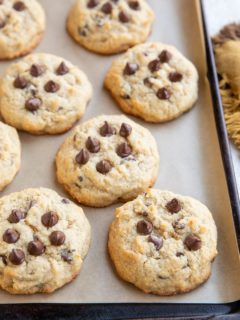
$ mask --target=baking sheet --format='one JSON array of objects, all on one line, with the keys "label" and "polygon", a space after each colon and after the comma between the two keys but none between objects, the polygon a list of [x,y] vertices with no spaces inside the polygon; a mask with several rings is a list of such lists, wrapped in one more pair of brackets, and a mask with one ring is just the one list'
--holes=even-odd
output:
[{"label": "baking sheet", "polygon": [[[240,299],[240,266],[229,200],[213,117],[209,87],[205,77],[206,72],[204,58],[204,54],[197,15],[196,2],[192,0],[150,0],[149,2],[158,17],[154,25],[150,40],[166,42],[174,45],[196,64],[200,74],[200,85],[199,100],[194,109],[176,120],[165,124],[148,124],[138,119],[134,120],[150,129],[157,140],[161,159],[160,172],[156,187],[195,197],[207,205],[213,213],[219,232],[219,238],[218,245],[219,255],[214,262],[212,276],[208,282],[192,292],[174,297],[162,297],[144,294],[133,286],[120,280],[115,273],[110,262],[106,249],[108,228],[113,218],[115,206],[101,209],[84,208],[92,226],[92,244],[80,275],[75,281],[50,295],[12,296],[0,290],[0,303],[112,303],[127,302],[214,303],[225,303]],[[48,23],[46,33],[43,41],[36,51],[56,54],[70,60],[87,73],[94,88],[94,95],[85,115],[81,122],[99,114],[116,114],[121,112],[109,95],[102,87],[104,76],[112,61],[117,56],[107,57],[101,56],[88,52],[74,43],[65,31],[65,21],[68,11],[75,0],[41,0],[46,11]],[[22,149],[22,166],[20,172],[12,184],[1,195],[31,187],[49,187],[66,196],[63,190],[57,183],[55,177],[54,158],[56,151],[67,135],[35,137],[25,133],[21,133]],[[0,63],[0,73],[10,62]]]}]

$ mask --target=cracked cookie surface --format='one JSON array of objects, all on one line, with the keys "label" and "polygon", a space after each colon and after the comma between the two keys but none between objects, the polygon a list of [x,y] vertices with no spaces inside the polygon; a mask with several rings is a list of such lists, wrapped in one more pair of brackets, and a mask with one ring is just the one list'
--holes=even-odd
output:
[{"label": "cracked cookie surface", "polygon": [[110,228],[108,246],[110,255],[118,273],[121,278],[133,284],[145,292],[161,295],[172,295],[189,291],[195,288],[208,279],[211,273],[211,264],[217,253],[217,232],[215,224],[211,214],[207,207],[198,201],[190,197],[183,196],[167,191],[162,191],[154,189],[149,189],[148,191],[132,201],[115,210],[115,218]]},{"label": "cracked cookie surface", "polygon": [[84,113],[88,102],[92,94],[92,87],[85,74],[75,66],[63,58],[48,54],[42,53],[38,53],[29,55],[20,61],[9,66],[7,69],[0,82],[0,107],[1,113],[5,121],[16,128],[22,130],[35,134],[54,134],[61,133],[71,128],[77,120],[79,120]]},{"label": "cracked cookie surface", "polygon": [[74,279],[78,274],[82,266],[83,260],[87,253],[90,243],[91,232],[89,223],[82,209],[67,199],[60,197],[56,192],[49,189],[41,188],[37,189],[28,189],[2,197],[0,200],[0,287],[9,292],[15,294],[49,293],[59,288]]},{"label": "cracked cookie surface", "polygon": [[105,86],[109,91],[120,107],[125,112],[137,116],[149,122],[163,122],[171,120],[178,117],[192,107],[196,101],[198,96],[198,74],[196,69],[193,64],[182,55],[177,49],[172,46],[160,43],[147,43],[136,46],[128,51],[123,55],[113,62],[105,78]]},{"label": "cracked cookie surface", "polygon": [[67,23],[67,28],[71,36],[80,44],[90,50],[98,53],[109,54],[120,52],[125,50],[137,44],[145,41],[150,32],[152,23],[155,15],[145,0],[77,0],[71,11],[70,11]]},{"label": "cracked cookie surface", "polygon": [[0,173],[1,171],[0,178],[0,191],[11,182],[14,178],[20,167],[21,159],[21,147],[20,142],[17,131],[13,128],[7,125],[0,121]]},{"label": "cracked cookie surface", "polygon": [[0,0],[0,59],[12,59],[26,54],[30,52],[33,48],[37,46],[41,39],[45,28],[45,14],[41,6],[37,1],[33,0],[25,0],[21,1],[11,0]]},{"label": "cracked cookie surface", "polygon": [[112,115],[101,115],[77,126],[59,149],[56,158],[57,176],[58,180],[65,188],[78,202],[95,207],[103,207],[118,201],[126,201],[135,197],[149,187],[153,185],[157,177],[159,162],[159,156],[155,140],[149,131],[131,120],[124,116]]}]

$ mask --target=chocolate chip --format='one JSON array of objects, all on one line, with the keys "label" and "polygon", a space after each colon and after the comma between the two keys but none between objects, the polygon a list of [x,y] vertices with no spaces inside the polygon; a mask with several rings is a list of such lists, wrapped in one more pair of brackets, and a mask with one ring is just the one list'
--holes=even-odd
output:
[{"label": "chocolate chip", "polygon": [[88,151],[84,149],[81,149],[79,153],[76,155],[75,160],[78,164],[82,165],[87,163],[88,162],[90,157]]},{"label": "chocolate chip", "polygon": [[58,213],[52,212],[54,211],[50,211],[46,213],[42,216],[41,221],[44,226],[48,228],[52,227],[58,223],[59,218],[57,214]]},{"label": "chocolate chip", "polygon": [[81,28],[80,26],[78,29],[78,32],[81,36],[86,37],[87,35],[87,31],[85,27]]},{"label": "chocolate chip", "polygon": [[185,228],[185,224],[183,223],[179,223],[181,222],[177,221],[172,224],[174,229],[179,229],[180,230]]},{"label": "chocolate chip", "polygon": [[105,2],[107,3],[103,4],[102,8],[101,6],[101,11],[106,14],[111,14],[113,7],[112,9],[112,4],[109,2]]},{"label": "chocolate chip", "polygon": [[180,202],[175,198],[174,198],[166,204],[166,209],[171,213],[178,213],[182,208]]},{"label": "chocolate chip", "polygon": [[185,239],[184,242],[185,246],[191,251],[195,251],[200,249],[201,247],[201,239],[197,236],[193,234],[189,234]]},{"label": "chocolate chip", "polygon": [[149,61],[148,68],[151,72],[155,72],[159,70],[161,66],[161,64],[160,60],[156,59],[154,61],[153,59],[150,63]]},{"label": "chocolate chip", "polygon": [[131,146],[126,143],[123,143],[121,144],[117,147],[116,152],[118,155],[119,156],[122,158],[128,157],[131,154],[132,150]]},{"label": "chocolate chip", "polygon": [[177,252],[176,255],[177,257],[184,256],[184,253],[180,252]]},{"label": "chocolate chip", "polygon": [[151,233],[153,229],[153,227],[152,223],[146,220],[140,220],[137,224],[137,232],[142,235],[147,235]]},{"label": "chocolate chip", "polygon": [[148,239],[148,241],[153,243],[158,251],[159,250],[162,248],[163,244],[163,238],[160,236],[150,235]]},{"label": "chocolate chip", "polygon": [[171,72],[168,77],[171,82],[179,82],[181,81],[183,77],[181,73],[177,72]]},{"label": "chocolate chip", "polygon": [[121,126],[119,133],[120,135],[121,136],[125,138],[129,136],[130,135],[132,131],[132,127],[128,124],[126,123],[122,123]]},{"label": "chocolate chip", "polygon": [[28,245],[27,249],[28,249],[29,254],[34,256],[38,256],[42,255],[45,251],[45,247],[43,243],[39,240],[35,240],[28,243]]},{"label": "chocolate chip", "polygon": [[10,223],[17,223],[21,220],[25,218],[25,213],[22,211],[17,209],[13,209],[15,210],[12,210],[11,214],[9,215],[8,220]]},{"label": "chocolate chip", "polygon": [[3,241],[10,244],[12,243],[16,243],[19,240],[20,236],[18,232],[16,230],[12,229],[8,229],[4,232],[3,237]]},{"label": "chocolate chip", "polygon": [[126,75],[132,75],[136,73],[136,72],[139,68],[138,64],[134,63],[126,63],[126,65],[123,71],[123,74]]},{"label": "chocolate chip", "polygon": [[150,80],[151,78],[150,77],[146,77],[143,81],[145,86],[148,86],[146,87],[151,88],[153,84],[152,84]]},{"label": "chocolate chip", "polygon": [[4,3],[2,2],[5,0],[0,0],[0,5]]},{"label": "chocolate chip", "polygon": [[13,249],[9,255],[9,259],[11,263],[15,265],[19,265],[23,263],[25,259],[25,255],[23,251],[19,249]]},{"label": "chocolate chip", "polygon": [[29,98],[25,103],[25,108],[29,111],[33,112],[38,110],[40,107],[42,103],[42,101],[38,98]]},{"label": "chocolate chip", "polygon": [[63,261],[68,262],[68,263],[72,261],[72,252],[70,250],[64,249],[61,251],[61,259],[62,257]]},{"label": "chocolate chip", "polygon": [[95,7],[99,4],[99,0],[89,0],[87,4],[87,7],[90,8],[94,8]]},{"label": "chocolate chip", "polygon": [[131,9],[136,10],[140,10],[140,5],[138,1],[128,1],[128,4]]},{"label": "chocolate chip", "polygon": [[30,69],[30,74],[34,77],[38,77],[43,74],[45,70],[41,65],[33,64]]},{"label": "chocolate chip", "polygon": [[7,259],[6,255],[0,255],[0,259],[1,258],[4,265],[7,265]]},{"label": "chocolate chip", "polygon": [[121,95],[121,98],[127,100],[129,100],[131,98],[130,95],[126,94]]},{"label": "chocolate chip", "polygon": [[130,16],[129,18],[128,14],[123,11],[121,11],[118,16],[119,20],[123,23],[128,23],[130,20]]},{"label": "chocolate chip", "polygon": [[25,4],[21,1],[16,2],[14,3],[13,7],[15,10],[20,12],[21,11],[25,10],[26,8]]},{"label": "chocolate chip", "polygon": [[64,244],[65,240],[65,234],[63,232],[59,231],[55,231],[51,233],[49,237],[51,244],[55,246],[62,246],[60,245]]},{"label": "chocolate chip", "polygon": [[69,204],[70,202],[68,199],[64,198],[63,198],[61,202],[65,204]]},{"label": "chocolate chip", "polygon": [[103,126],[100,129],[100,135],[104,137],[109,136],[110,136],[116,133],[116,130],[106,121],[105,121]]},{"label": "chocolate chip", "polygon": [[[0,20],[0,29],[4,28],[4,27],[6,24],[6,20],[2,20],[1,22]],[[0,4],[1,4],[1,3],[0,2]]]},{"label": "chocolate chip", "polygon": [[166,50],[164,50],[160,53],[159,58],[161,63],[166,63],[170,61],[168,60],[170,60],[172,56],[170,52]]},{"label": "chocolate chip", "polygon": [[83,181],[83,177],[81,176],[78,177],[78,178],[81,183]]},{"label": "chocolate chip", "polygon": [[17,77],[14,81],[13,84],[15,88],[22,89],[26,88],[28,84],[28,82],[24,77],[18,76]]},{"label": "chocolate chip", "polygon": [[99,152],[100,148],[100,143],[96,138],[88,137],[87,141],[86,142],[86,147],[91,153],[95,153]]},{"label": "chocolate chip", "polygon": [[157,97],[162,100],[168,100],[170,98],[171,94],[169,90],[164,87],[162,88],[160,88],[157,92]]},{"label": "chocolate chip", "polygon": [[112,167],[111,163],[107,160],[101,160],[101,161],[97,163],[96,168],[97,171],[102,174],[107,174],[112,168]]},{"label": "chocolate chip", "polygon": [[65,63],[66,62],[61,62],[56,71],[56,74],[59,75],[64,75],[68,73],[69,71],[69,69]]},{"label": "chocolate chip", "polygon": [[60,88],[60,85],[51,80],[47,82],[44,87],[45,91],[49,93],[53,93],[57,92]]}]

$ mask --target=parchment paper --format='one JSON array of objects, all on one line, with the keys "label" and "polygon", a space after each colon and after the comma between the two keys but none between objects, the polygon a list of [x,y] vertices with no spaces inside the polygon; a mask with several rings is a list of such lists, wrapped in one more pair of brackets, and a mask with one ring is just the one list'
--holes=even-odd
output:
[{"label": "parchment paper", "polygon": [[[203,49],[195,0],[149,0],[150,4],[156,13],[157,17],[150,40],[166,42],[174,45],[196,64],[200,74],[200,85],[199,100],[194,109],[176,120],[165,124],[148,124],[137,119],[134,120],[147,127],[157,139],[161,161],[159,177],[155,187],[170,190],[195,197],[207,205],[212,212],[217,224],[219,235],[218,247],[219,255],[213,264],[212,276],[207,283],[190,293],[172,297],[162,297],[144,294],[133,286],[124,282],[118,278],[113,269],[106,250],[108,227],[113,218],[115,206],[102,209],[84,208],[92,226],[92,244],[80,275],[75,281],[50,295],[12,296],[0,290],[0,303],[29,303],[33,302],[58,303],[148,302],[195,303],[217,303],[230,302],[240,298],[240,267],[232,218],[229,199],[217,139],[208,84],[205,78],[206,74]],[[41,0],[46,11],[48,22],[45,36],[41,44],[36,51],[48,52],[65,57],[77,65],[87,73],[94,87],[94,96],[82,121],[102,113],[111,114],[117,114],[121,111],[102,87],[104,76],[112,61],[116,56],[104,57],[89,52],[75,44],[65,31],[65,22],[67,14],[74,0]],[[31,187],[49,187],[66,196],[63,190],[55,181],[54,157],[57,150],[67,135],[35,137],[25,133],[21,133],[22,149],[22,164],[20,172],[12,184],[1,195]],[[1,73],[10,62],[0,63]]]}]

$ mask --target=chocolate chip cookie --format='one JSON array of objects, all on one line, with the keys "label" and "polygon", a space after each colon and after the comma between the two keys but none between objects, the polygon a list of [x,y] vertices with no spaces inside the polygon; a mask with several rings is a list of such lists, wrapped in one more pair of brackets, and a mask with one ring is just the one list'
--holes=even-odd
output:
[{"label": "chocolate chip cookie", "polygon": [[160,43],[147,43],[136,46],[128,51],[122,56],[112,63],[112,65],[105,78],[105,86],[110,92],[122,110],[127,113],[137,116],[149,122],[165,122],[180,116],[184,112],[192,108],[198,97],[198,74],[196,69],[192,63],[188,60],[176,49],[172,46]]},{"label": "chocolate chip cookie", "polygon": [[6,122],[18,129],[26,131],[35,134],[54,134],[61,133],[71,128],[76,121],[84,114],[86,106],[92,95],[92,88],[85,74],[75,66],[65,59],[49,54],[41,54],[37,53],[28,56],[19,62],[13,64],[8,67],[0,82],[0,107],[1,113]]},{"label": "chocolate chip cookie", "polygon": [[110,255],[118,273],[121,278],[133,284],[145,292],[161,295],[172,295],[189,291],[195,288],[208,279],[211,273],[211,264],[217,254],[217,232],[215,224],[211,214],[207,207],[198,201],[192,198],[172,193],[173,192],[150,189],[145,193],[141,194],[138,198],[116,209],[116,213],[115,218],[110,228],[108,245]]},{"label": "chocolate chip cookie", "polygon": [[86,205],[96,207],[104,207],[118,201],[126,201],[134,198],[149,187],[153,185],[157,177],[159,162],[159,156],[155,140],[149,131],[124,116],[114,115],[101,115],[86,122],[76,127],[60,148],[57,154],[56,159],[57,176],[58,180],[72,196],[79,202]]},{"label": "chocolate chip cookie", "polygon": [[38,189],[27,189],[17,193],[13,193],[0,199],[0,287],[5,290],[13,294],[49,293],[61,287],[75,278],[80,271],[83,261],[89,248],[91,232],[89,223],[82,209],[67,199],[61,197],[55,192],[49,189],[40,188]]},{"label": "chocolate chip cookie", "polygon": [[145,0],[77,0],[69,14],[67,22],[67,28],[70,34],[79,44],[92,51],[103,54],[111,54],[123,51],[137,44],[145,41],[150,32],[152,23],[155,15]]},{"label": "chocolate chip cookie", "polygon": [[26,54],[30,52],[34,48],[38,45],[43,35],[45,28],[45,15],[43,10],[40,4],[35,0],[25,0],[21,1],[13,0],[1,0],[0,3],[0,59],[12,59]]},{"label": "chocolate chip cookie", "polygon": [[8,185],[14,178],[20,167],[21,157],[21,149],[20,142],[17,131],[13,128],[5,124],[0,121],[0,191],[4,189],[4,187]]}]

